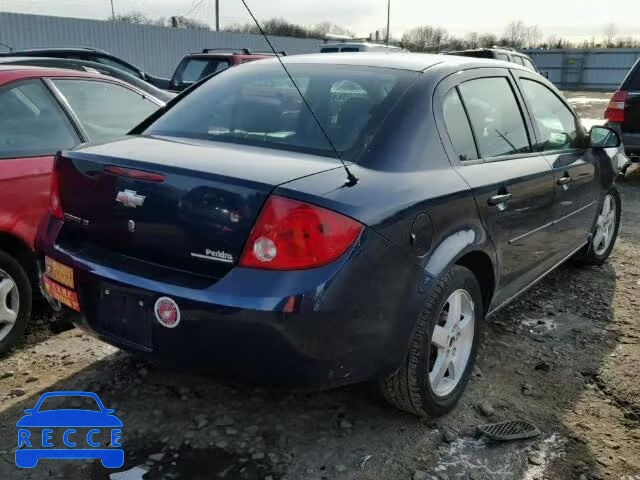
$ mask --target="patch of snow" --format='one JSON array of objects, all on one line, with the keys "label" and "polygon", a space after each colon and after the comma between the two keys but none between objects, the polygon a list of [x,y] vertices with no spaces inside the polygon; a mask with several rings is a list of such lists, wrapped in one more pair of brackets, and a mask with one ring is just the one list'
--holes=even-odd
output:
[{"label": "patch of snow", "polygon": [[543,477],[545,471],[550,462],[563,456],[565,452],[564,448],[567,441],[559,435],[555,433],[543,440],[538,453],[543,462],[539,465],[533,465],[529,464],[528,467],[521,478],[524,480],[535,480]]},{"label": "patch of snow", "polygon": [[557,328],[556,322],[549,318],[528,318],[521,321],[522,325],[528,328],[531,333],[537,334],[541,334],[549,332]]},{"label": "patch of snow", "polygon": [[109,475],[109,480],[143,480],[143,476],[147,473],[149,469],[145,466],[137,466],[125,471],[113,473]]},{"label": "patch of snow", "polygon": [[604,98],[582,97],[574,97],[572,98],[568,98],[567,100],[570,104],[575,105],[587,105],[593,103],[608,103],[610,98]]},{"label": "patch of snow", "polygon": [[604,119],[598,119],[582,118],[580,119],[583,125],[587,130],[587,131],[594,126],[602,126],[607,121]]}]

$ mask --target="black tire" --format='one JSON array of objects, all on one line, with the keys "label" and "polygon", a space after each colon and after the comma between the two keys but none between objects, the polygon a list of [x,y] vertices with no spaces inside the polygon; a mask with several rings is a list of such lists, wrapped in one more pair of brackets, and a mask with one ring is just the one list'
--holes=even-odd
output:
[{"label": "black tire", "polygon": [[587,248],[576,257],[581,263],[589,265],[601,265],[605,263],[614,248],[618,233],[621,213],[621,199],[618,190],[613,186],[607,193],[600,203],[598,211],[599,216],[606,197],[608,195],[610,195],[614,202],[616,210],[615,215],[615,221],[613,233],[613,237],[609,244],[608,248],[598,254],[596,251],[596,247],[594,244],[596,228],[595,226],[590,239]]},{"label": "black tire", "polygon": [[[483,306],[481,290],[476,277],[469,269],[456,265],[444,273],[438,280],[417,321],[405,362],[399,370],[381,382],[381,390],[384,397],[399,409],[420,416],[440,416],[452,410],[463,393],[472,371],[476,356],[480,339],[480,328],[483,317]],[[431,339],[437,321],[451,294],[460,289],[466,290],[473,302],[474,316],[474,328],[472,349],[465,370],[455,388],[445,396],[437,396],[430,385],[429,372],[432,349]]]},{"label": "black tire", "polygon": [[23,266],[16,260],[6,252],[0,250],[0,270],[10,277],[16,285],[19,297],[18,304],[18,315],[13,327],[4,338],[0,339],[0,355],[6,353],[24,333],[27,322],[31,315],[32,301],[32,290],[29,278]]}]

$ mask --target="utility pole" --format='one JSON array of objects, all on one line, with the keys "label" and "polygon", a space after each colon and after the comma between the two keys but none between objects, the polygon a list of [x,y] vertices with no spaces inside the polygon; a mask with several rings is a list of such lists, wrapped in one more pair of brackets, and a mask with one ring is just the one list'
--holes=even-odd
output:
[{"label": "utility pole", "polygon": [[390,4],[391,0],[388,0],[388,6],[387,25],[386,39],[386,43],[387,47],[389,45],[390,35]]},{"label": "utility pole", "polygon": [[112,20],[115,20],[115,15],[114,4],[113,0],[111,0],[111,6],[112,16]]},{"label": "utility pole", "polygon": [[216,31],[219,31],[220,29],[220,15],[219,4],[219,0],[215,0],[215,5],[216,25]]}]

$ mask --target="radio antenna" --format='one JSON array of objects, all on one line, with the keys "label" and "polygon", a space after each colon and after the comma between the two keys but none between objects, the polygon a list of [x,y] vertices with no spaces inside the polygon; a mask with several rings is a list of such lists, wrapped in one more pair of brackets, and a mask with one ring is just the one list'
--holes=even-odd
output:
[{"label": "radio antenna", "polygon": [[247,4],[245,0],[241,0],[241,1],[256,25],[260,33],[264,38],[298,93],[320,129],[327,140],[331,148],[342,165],[347,174],[347,181],[344,186],[353,186],[357,184],[359,179],[350,171],[331,139],[300,89],[290,73],[258,21]]}]

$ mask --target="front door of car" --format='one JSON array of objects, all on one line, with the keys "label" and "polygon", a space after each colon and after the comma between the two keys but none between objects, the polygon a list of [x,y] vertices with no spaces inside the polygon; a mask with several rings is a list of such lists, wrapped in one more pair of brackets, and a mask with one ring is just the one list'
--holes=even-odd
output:
[{"label": "front door of car", "polygon": [[558,256],[567,256],[586,242],[591,230],[600,198],[599,163],[595,153],[588,147],[588,138],[577,117],[563,99],[538,76],[517,70],[514,74],[516,78],[533,124],[537,140],[536,149],[543,153],[553,168],[555,187],[555,202],[553,212],[554,225],[552,229],[554,241],[565,246]]},{"label": "front door of car", "polygon": [[497,307],[527,286],[550,267],[555,254],[555,246],[548,241],[548,233],[551,226],[554,189],[553,175],[548,161],[539,153],[533,151],[529,135],[531,128],[530,122],[521,109],[521,98],[507,69],[484,69],[464,72],[448,79],[439,85],[434,106],[437,116],[441,114],[443,129],[440,133],[453,165],[470,186],[475,198],[482,221],[496,249],[499,275],[492,307]]}]

